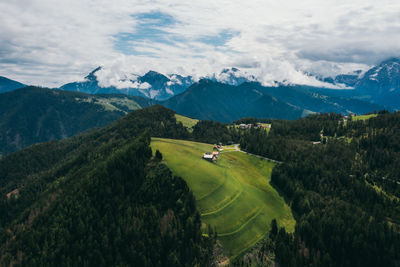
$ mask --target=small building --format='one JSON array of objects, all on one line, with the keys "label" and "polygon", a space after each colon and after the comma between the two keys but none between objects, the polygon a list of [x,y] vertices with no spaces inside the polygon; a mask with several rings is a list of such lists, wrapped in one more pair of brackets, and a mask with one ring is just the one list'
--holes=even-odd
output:
[{"label": "small building", "polygon": [[[207,152],[203,154],[202,158],[206,160],[211,162],[215,162],[217,160],[218,156],[219,156],[219,152]],[[217,153],[218,153],[218,154],[214,154]]]},{"label": "small building", "polygon": [[215,145],[213,148],[214,151],[220,151],[221,150],[221,146],[219,145]]},{"label": "small building", "polygon": [[261,123],[257,123],[257,127],[260,128],[267,128],[265,129],[271,128],[271,124]]},{"label": "small building", "polygon": [[253,125],[251,124],[241,124],[239,125],[240,129],[247,129],[252,128]]}]

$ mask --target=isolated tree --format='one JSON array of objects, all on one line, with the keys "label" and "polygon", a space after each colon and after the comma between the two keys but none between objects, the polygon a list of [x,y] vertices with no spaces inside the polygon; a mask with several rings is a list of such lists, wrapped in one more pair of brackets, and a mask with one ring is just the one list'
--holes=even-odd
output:
[{"label": "isolated tree", "polygon": [[157,149],[155,154],[155,158],[160,161],[162,160],[162,153]]},{"label": "isolated tree", "polygon": [[276,219],[274,219],[271,221],[271,225],[270,236],[271,238],[275,238],[275,237],[278,232],[278,227]]}]

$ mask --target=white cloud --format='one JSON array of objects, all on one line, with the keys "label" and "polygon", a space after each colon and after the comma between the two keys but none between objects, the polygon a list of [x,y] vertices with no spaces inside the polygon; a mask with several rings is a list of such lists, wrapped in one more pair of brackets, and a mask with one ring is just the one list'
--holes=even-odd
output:
[{"label": "white cloud", "polygon": [[[0,1],[0,37],[0,74],[30,84],[57,86],[80,78],[99,65],[104,67],[100,74],[101,85],[130,86],[141,86],[129,81],[131,77],[123,76],[130,73],[140,74],[150,69],[166,73],[192,74],[196,79],[227,67],[237,67],[253,74],[265,84],[272,84],[276,81],[305,84],[320,85],[319,81],[302,73],[311,72],[323,75],[336,74],[358,69],[364,69],[382,59],[400,54],[400,3],[395,0],[374,1],[370,0],[327,0],[323,1],[313,0],[296,1],[292,0],[215,1],[207,0],[189,2],[174,0],[169,1],[99,0],[17,0],[19,1]],[[124,45],[137,54],[125,54],[115,45],[118,41],[117,35],[123,33],[140,34],[141,21],[135,15],[150,12],[167,13],[175,22],[171,24],[154,26],[160,33],[149,33],[149,37],[143,36],[125,41]],[[213,40],[227,32],[233,34],[224,41]],[[156,23],[158,19],[147,19],[147,22]]]}]

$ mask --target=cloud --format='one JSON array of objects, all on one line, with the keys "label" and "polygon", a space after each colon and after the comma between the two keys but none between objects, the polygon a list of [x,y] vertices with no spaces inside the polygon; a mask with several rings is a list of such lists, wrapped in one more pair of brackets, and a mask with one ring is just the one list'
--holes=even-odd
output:
[{"label": "cloud", "polygon": [[140,74],[150,69],[166,73],[192,74],[196,78],[218,72],[227,67],[238,67],[254,75],[265,84],[274,84],[275,81],[317,85],[321,83],[303,73],[310,72],[326,76],[358,69],[364,69],[390,56],[400,56],[400,3],[394,0],[370,1],[328,0],[324,1],[310,0],[299,1],[291,0],[215,1],[207,0],[186,2],[177,0],[163,1],[117,0],[113,1],[73,0],[21,0],[0,2],[0,36],[0,74],[30,84],[36,84],[54,87],[72,81],[80,79],[97,66],[104,65],[100,79],[103,85],[128,86],[137,86],[125,76],[131,73]]}]

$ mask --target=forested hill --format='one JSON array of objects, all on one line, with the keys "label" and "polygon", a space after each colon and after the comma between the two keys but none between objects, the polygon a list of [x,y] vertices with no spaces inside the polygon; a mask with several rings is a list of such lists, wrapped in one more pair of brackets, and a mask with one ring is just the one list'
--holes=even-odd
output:
[{"label": "forested hill", "polygon": [[[273,171],[271,181],[282,193],[291,204],[297,222],[294,234],[287,234],[285,230],[274,227],[270,235],[275,252],[277,262],[283,266],[400,266],[400,135],[400,113],[382,112],[376,116],[347,118],[334,114],[317,115],[294,121],[273,121],[271,130],[268,135],[264,130],[251,129],[241,139],[241,148],[249,152],[282,161]],[[265,253],[265,248],[258,253]]]},{"label": "forested hill", "polygon": [[153,101],[144,99],[140,97],[131,97],[119,95],[99,95],[93,96],[80,93],[70,92],[34,87],[27,87],[13,91],[0,94],[0,156],[10,153],[35,143],[60,139],[65,138],[94,127],[104,126],[125,115],[127,112],[153,104]]},{"label": "forested hill", "polygon": [[[230,263],[234,266],[268,266],[271,262],[284,266],[400,266],[400,113],[382,112],[368,116],[347,118],[336,114],[313,115],[294,121],[272,120],[270,132],[262,128],[241,129],[210,121],[200,121],[189,130],[176,120],[175,112],[157,105],[148,108],[137,110],[103,128],[84,133],[68,139],[34,145],[0,159],[0,263],[4,265],[37,266],[83,266],[87,265],[114,266],[210,266],[218,253],[217,238],[211,229],[209,237],[202,236],[200,218],[193,195],[183,180],[174,176],[160,160],[163,156],[158,153],[153,157],[149,145],[151,137],[194,140],[210,143],[240,141],[241,150],[281,161],[272,171],[271,182],[285,198],[296,219],[295,233],[289,233],[272,221],[269,233],[249,251],[245,251]],[[265,221],[262,227],[268,228]]]},{"label": "forested hill", "polygon": [[213,246],[213,239],[202,237],[200,229],[200,218],[196,208],[194,197],[182,179],[174,176],[157,158],[153,158],[149,145],[151,136],[159,136],[172,138],[184,138],[188,131],[180,124],[176,124],[174,112],[159,106],[149,108],[137,111],[104,128],[61,141],[38,144],[10,155],[0,160],[0,243],[0,263],[5,266],[11,265],[34,266],[209,266],[209,248]]}]

